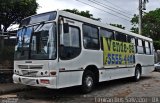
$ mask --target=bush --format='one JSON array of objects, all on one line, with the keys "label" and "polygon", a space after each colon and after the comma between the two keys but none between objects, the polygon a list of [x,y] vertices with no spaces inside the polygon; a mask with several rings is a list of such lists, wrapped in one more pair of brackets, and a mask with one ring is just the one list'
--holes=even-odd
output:
[{"label": "bush", "polygon": [[155,41],[153,42],[155,50],[159,50],[160,48],[160,41]]}]

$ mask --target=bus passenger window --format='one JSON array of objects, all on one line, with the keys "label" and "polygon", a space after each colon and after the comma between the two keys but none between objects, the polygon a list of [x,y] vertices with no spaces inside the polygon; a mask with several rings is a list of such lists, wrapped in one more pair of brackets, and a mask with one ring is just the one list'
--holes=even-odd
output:
[{"label": "bus passenger window", "polygon": [[146,54],[150,55],[151,53],[150,43],[147,41],[145,41]]},{"label": "bus passenger window", "polygon": [[110,29],[105,29],[101,28],[100,30],[101,44],[101,49],[103,50],[104,49],[103,42],[103,37],[106,38],[110,39],[114,39],[114,35],[113,31],[109,30]]},{"label": "bus passenger window", "polygon": [[114,35],[112,31],[110,30],[104,29],[100,29],[100,36],[102,37],[109,38],[113,39],[114,37]]},{"label": "bus passenger window", "polygon": [[126,42],[126,35],[122,33],[118,32],[115,32],[115,39],[118,41]]},{"label": "bus passenger window", "polygon": [[69,27],[69,33],[65,33],[63,38],[64,44],[64,46],[72,47],[76,47],[79,48],[80,46],[80,39],[79,34],[80,36],[79,31],[79,29],[75,27]]},{"label": "bus passenger window", "polygon": [[128,35],[127,36],[127,42],[130,43],[131,43],[132,36]]},{"label": "bus passenger window", "polygon": [[144,53],[144,49],[142,44],[142,40],[140,39],[138,39],[138,44],[137,49],[139,54],[143,54]]},{"label": "bus passenger window", "polygon": [[80,42],[81,41],[80,38],[80,29],[78,27],[70,26],[69,27],[69,33],[64,33],[63,40],[64,44],[63,42],[63,45],[61,45],[60,53],[61,59],[65,60],[69,60],[74,58],[78,56],[79,55],[81,51],[81,47]]},{"label": "bus passenger window", "polygon": [[152,56],[153,55],[153,51],[154,47],[153,49],[153,43],[152,42],[149,43],[150,45],[149,44],[150,48],[150,52]]},{"label": "bus passenger window", "polygon": [[143,49],[144,54],[146,54],[146,52],[145,41],[143,39],[142,43]]},{"label": "bus passenger window", "polygon": [[89,49],[98,50],[100,47],[99,43],[98,28],[93,26],[85,25],[83,25],[83,38],[84,48]]},{"label": "bus passenger window", "polygon": [[134,46],[134,52],[137,53],[137,46],[135,37],[128,35],[127,36],[127,41],[128,43],[132,43]]}]

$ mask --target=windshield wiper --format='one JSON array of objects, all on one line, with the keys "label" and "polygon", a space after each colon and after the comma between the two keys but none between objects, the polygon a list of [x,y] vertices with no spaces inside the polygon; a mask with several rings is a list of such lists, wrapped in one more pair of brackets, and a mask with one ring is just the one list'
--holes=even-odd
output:
[{"label": "windshield wiper", "polygon": [[35,31],[40,27],[38,26],[42,26],[39,28],[42,28],[45,23],[43,20],[35,29],[34,31]]}]

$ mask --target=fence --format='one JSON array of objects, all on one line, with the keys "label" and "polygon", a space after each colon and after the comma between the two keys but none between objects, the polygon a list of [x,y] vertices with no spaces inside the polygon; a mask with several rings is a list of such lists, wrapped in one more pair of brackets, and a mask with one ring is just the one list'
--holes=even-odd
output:
[{"label": "fence", "polygon": [[12,40],[10,35],[13,35],[13,33],[0,33],[0,83],[9,82],[10,82],[12,78],[13,68],[14,54],[14,50],[16,42],[16,41],[15,37],[14,40],[12,37]]}]

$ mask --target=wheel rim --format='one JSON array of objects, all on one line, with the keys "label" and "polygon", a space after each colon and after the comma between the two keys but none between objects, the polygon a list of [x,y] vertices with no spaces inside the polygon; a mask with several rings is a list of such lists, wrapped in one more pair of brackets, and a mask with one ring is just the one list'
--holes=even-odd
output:
[{"label": "wheel rim", "polygon": [[87,87],[92,87],[93,83],[93,81],[92,77],[89,77],[89,75],[86,79],[86,83]]},{"label": "wheel rim", "polygon": [[136,73],[136,75],[137,81],[140,77],[140,72],[137,68]]}]

